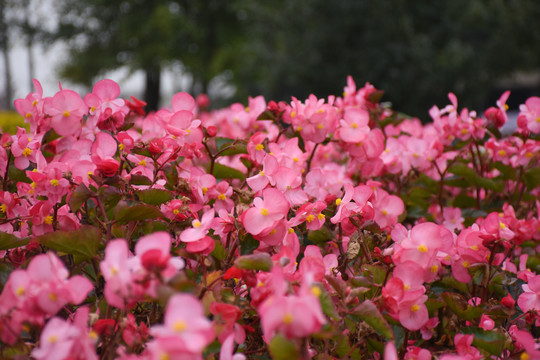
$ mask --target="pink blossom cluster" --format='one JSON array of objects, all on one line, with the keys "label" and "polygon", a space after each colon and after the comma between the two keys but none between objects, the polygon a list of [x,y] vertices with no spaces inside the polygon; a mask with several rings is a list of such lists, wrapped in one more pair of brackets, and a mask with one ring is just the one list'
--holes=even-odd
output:
[{"label": "pink blossom cluster", "polygon": [[[239,103],[206,113],[207,101],[182,92],[174,95],[169,106],[146,116],[141,100],[121,100],[118,83],[101,79],[85,97],[62,87],[53,97],[44,97],[40,82],[34,81],[35,91],[14,104],[30,129],[19,128],[16,135],[3,134],[0,150],[0,229],[5,263],[13,268],[0,296],[0,332],[2,343],[17,344],[30,324],[35,330],[31,354],[40,360],[71,355],[92,359],[110,350],[123,359],[203,359],[209,351],[224,359],[239,360],[269,352],[274,356],[282,345],[300,357],[361,357],[360,351],[370,352],[365,358],[404,358],[478,359],[495,355],[489,341],[477,341],[465,328],[480,329],[498,340],[505,357],[535,358],[539,351],[530,329],[540,323],[540,276],[534,262],[540,250],[540,214],[538,168],[540,153],[540,98],[531,98],[521,105],[517,132],[504,138],[496,131],[506,123],[508,91],[483,115],[459,107],[456,95],[449,94],[450,105],[428,111],[434,122],[424,125],[417,119],[405,118],[379,102],[382,93],[369,84],[359,89],[350,76],[342,96],[267,103],[262,96],[249,98],[247,107]],[[100,234],[94,243],[74,245],[63,243],[65,234],[90,228]],[[397,328],[408,340],[395,348]],[[87,304],[74,313],[72,305]]]}]

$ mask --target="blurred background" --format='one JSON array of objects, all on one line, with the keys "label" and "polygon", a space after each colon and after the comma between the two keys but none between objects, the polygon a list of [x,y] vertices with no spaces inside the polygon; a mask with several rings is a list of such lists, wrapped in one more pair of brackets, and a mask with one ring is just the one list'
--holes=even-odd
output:
[{"label": "blurred background", "polygon": [[187,91],[193,94],[208,93],[215,108],[235,101],[246,102],[247,96],[264,95],[266,99],[290,101],[292,95],[302,100],[312,93],[320,97],[341,93],[349,74],[361,87],[366,81],[385,91],[383,100],[391,103],[395,109],[428,122],[428,109],[436,103],[440,108],[448,103],[447,93],[451,91],[458,95],[459,105],[482,111],[493,104],[505,89],[513,90],[508,105],[514,109],[530,95],[540,95],[540,2],[536,0],[455,0],[441,1],[405,0],[341,0],[334,2],[326,0],[122,0],[0,0],[0,110],[12,108],[13,100],[32,91],[31,80],[34,76],[43,82],[45,95],[51,96],[57,91],[59,82],[84,94],[98,79],[111,78],[120,83],[124,97],[133,95],[146,101],[150,110],[169,103],[173,92]]}]

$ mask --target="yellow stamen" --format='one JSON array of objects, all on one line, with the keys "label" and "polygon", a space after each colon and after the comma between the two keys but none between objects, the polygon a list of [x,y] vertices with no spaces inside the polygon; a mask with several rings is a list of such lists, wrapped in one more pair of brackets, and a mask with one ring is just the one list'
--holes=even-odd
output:
[{"label": "yellow stamen", "polygon": [[145,159],[141,160],[138,164],[140,166],[146,166],[147,164]]},{"label": "yellow stamen", "polygon": [[264,171],[260,171],[259,174],[259,176],[264,176],[265,175]]},{"label": "yellow stamen", "polygon": [[410,290],[410,285],[408,284],[404,284],[404,290],[406,291]]},{"label": "yellow stamen", "polygon": [[317,129],[321,130],[321,128],[322,130],[324,126],[323,125],[323,124],[318,124],[317,127]]},{"label": "yellow stamen", "polygon": [[317,217],[319,220],[323,220],[325,219],[325,215],[321,213],[320,212],[317,216]]},{"label": "yellow stamen", "polygon": [[71,116],[70,112],[67,110],[66,109],[63,113],[64,118],[65,117],[67,117]]},{"label": "yellow stamen", "polygon": [[355,129],[359,127],[358,126],[356,123],[353,123],[349,126],[352,126],[350,127]]},{"label": "yellow stamen", "polygon": [[436,273],[438,270],[439,266],[438,265],[435,265],[431,266],[430,270],[432,273]]},{"label": "yellow stamen", "polygon": [[22,155],[26,157],[30,156],[33,152],[34,151],[28,148],[25,148],[22,153]]},{"label": "yellow stamen", "polygon": [[298,157],[294,157],[292,158],[294,162],[299,162],[299,158]]},{"label": "yellow stamen", "polygon": [[259,151],[260,151],[264,149],[264,145],[260,144],[257,144],[256,146],[256,150]]},{"label": "yellow stamen", "polygon": [[296,113],[297,112],[293,111],[290,113],[290,117],[292,118],[296,117]]},{"label": "yellow stamen", "polygon": [[202,187],[203,196],[204,195],[207,193],[208,189],[207,187]]},{"label": "yellow stamen", "polygon": [[428,250],[427,246],[423,244],[419,245],[417,249],[422,253],[426,253]]},{"label": "yellow stamen", "polygon": [[249,107],[245,107],[245,111],[249,113],[250,112],[250,108]]},{"label": "yellow stamen", "polygon": [[56,179],[52,179],[51,181],[50,179],[50,184],[55,187],[59,185],[59,181]]},{"label": "yellow stamen", "polygon": [[470,248],[474,251],[478,251],[479,249],[480,248],[476,245],[472,245]]},{"label": "yellow stamen", "polygon": [[193,227],[197,228],[201,226],[201,222],[199,220],[195,220],[193,223]]},{"label": "yellow stamen", "polygon": [[22,286],[18,288],[17,287],[16,294],[17,296],[21,296],[25,294],[25,290]]},{"label": "yellow stamen", "polygon": [[49,215],[50,216],[46,216],[44,220],[44,223],[48,225],[51,225],[53,221],[53,216]]},{"label": "yellow stamen", "polygon": [[462,265],[464,268],[468,268],[470,265],[471,264],[467,261],[463,261],[462,264]]},{"label": "yellow stamen", "polygon": [[310,223],[315,219],[315,216],[311,214],[307,216],[306,219],[307,222]]},{"label": "yellow stamen", "polygon": [[48,298],[52,301],[56,301],[58,298],[56,294],[54,293],[50,293],[48,296]]},{"label": "yellow stamen", "polygon": [[500,225],[500,227],[503,231],[506,227],[506,225],[505,224],[501,222]]},{"label": "yellow stamen", "polygon": [[0,204],[0,212],[5,213],[7,212],[7,206],[6,204],[2,204],[1,206]]},{"label": "yellow stamen", "polygon": [[264,208],[261,208],[260,213],[264,216],[270,215],[269,214],[269,213],[268,209]]},{"label": "yellow stamen", "polygon": [[48,339],[49,343],[56,343],[58,339],[57,335],[50,335]]},{"label": "yellow stamen", "polygon": [[283,321],[284,323],[288,325],[292,323],[293,319],[293,316],[289,313],[288,313],[284,316]]},{"label": "yellow stamen", "polygon": [[288,230],[289,235],[290,234],[294,233],[294,229],[290,228]]},{"label": "yellow stamen", "polygon": [[173,330],[176,332],[181,332],[186,330],[187,328],[187,323],[182,320],[177,320],[173,325]]},{"label": "yellow stamen", "polygon": [[180,213],[181,212],[177,209],[174,209],[173,212],[174,215],[176,215]]},{"label": "yellow stamen", "polygon": [[501,150],[498,151],[498,154],[501,156],[506,156],[506,151],[501,149]]},{"label": "yellow stamen", "polygon": [[529,360],[530,358],[529,354],[527,352],[523,352],[520,356],[520,360]]},{"label": "yellow stamen", "polygon": [[321,297],[319,296],[323,293],[322,292],[320,288],[316,286],[312,286],[311,289],[311,293],[316,297]]},{"label": "yellow stamen", "polygon": [[219,194],[218,197],[219,200],[225,200],[226,199],[226,195],[222,194]]},{"label": "yellow stamen", "polygon": [[417,312],[419,309],[420,308],[419,305],[416,304],[412,306],[411,309],[412,312]]},{"label": "yellow stamen", "polygon": [[32,117],[32,115],[29,111],[28,113],[26,113],[25,117],[28,119]]},{"label": "yellow stamen", "polygon": [[384,216],[388,215],[388,211],[383,209],[381,212]]},{"label": "yellow stamen", "polygon": [[343,201],[342,200],[341,198],[337,198],[335,201],[336,206],[337,205],[341,205],[339,204]]}]

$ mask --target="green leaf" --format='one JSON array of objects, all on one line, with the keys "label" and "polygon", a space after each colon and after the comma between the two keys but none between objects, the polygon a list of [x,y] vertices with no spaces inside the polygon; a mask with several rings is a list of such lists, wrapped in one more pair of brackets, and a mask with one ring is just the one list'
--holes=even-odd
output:
[{"label": "green leaf", "polygon": [[460,319],[467,320],[472,320],[480,317],[485,312],[483,308],[468,305],[467,301],[465,297],[457,293],[451,292],[446,292],[440,295],[449,307]]},{"label": "green leaf", "polygon": [[235,144],[230,146],[231,147],[227,149],[219,154],[219,156],[229,156],[241,154],[248,154],[247,147],[245,143],[243,143],[239,142]]},{"label": "green leaf", "polygon": [[377,307],[373,302],[369,300],[365,300],[351,312],[351,315],[355,315],[368,324],[378,333],[386,337],[387,339],[392,340],[394,339],[394,335],[392,329],[386,320],[382,315]]},{"label": "green leaf", "polygon": [[163,217],[163,214],[155,207],[150,205],[140,204],[142,205],[126,206],[117,208],[115,212],[115,219],[121,224],[125,224],[131,221],[136,221],[152,219]]},{"label": "green leaf", "polygon": [[51,249],[61,252],[73,255],[76,263],[89,259],[95,256],[98,250],[99,245],[102,240],[102,234],[100,229],[89,225],[82,225],[79,229],[72,231],[57,231],[48,233],[35,238],[35,241]]},{"label": "green leaf", "polygon": [[528,190],[532,190],[540,186],[540,167],[535,167],[528,170],[524,173],[523,178],[525,184]]},{"label": "green leaf", "polygon": [[270,255],[267,253],[256,253],[258,254],[245,255],[241,256],[235,260],[234,265],[237,268],[247,270],[258,270],[267,272],[271,270],[273,264]]},{"label": "green leaf", "polygon": [[217,240],[216,239],[214,249],[211,254],[212,256],[218,260],[223,260],[227,257],[228,253],[226,252],[224,247],[221,241]]},{"label": "green leaf", "polygon": [[516,176],[515,173],[515,169],[512,167],[504,164],[500,162],[495,162],[490,165],[498,170],[499,170],[502,175],[503,179],[508,180],[515,180]]},{"label": "green leaf", "polygon": [[[241,172],[238,170],[218,163],[214,163],[213,176],[217,179],[225,179],[234,178],[238,179],[243,180],[245,179],[245,175]],[[208,164],[207,169],[209,172],[209,165],[211,164]]]},{"label": "green leaf", "polygon": [[333,239],[333,237],[329,229],[325,226],[324,226],[319,229],[320,230],[309,231],[307,236],[308,240],[315,244],[319,245],[323,245],[332,239]]},{"label": "green leaf", "polygon": [[84,183],[82,183],[73,191],[72,191],[68,204],[72,212],[75,212],[92,196],[92,192],[88,189]]},{"label": "green leaf", "polygon": [[147,204],[154,205],[159,205],[169,201],[173,198],[173,194],[169,191],[162,189],[148,189],[136,191],[138,198],[143,202]]},{"label": "green leaf", "polygon": [[240,244],[240,251],[241,255],[245,255],[253,253],[253,251],[259,247],[260,243],[259,241],[254,238],[251,234],[247,234],[243,240]]},{"label": "green leaf", "polygon": [[0,232],[0,250],[6,250],[23,246],[28,244],[30,239],[28,238],[21,239],[12,234],[7,233],[3,232]]},{"label": "green leaf", "polygon": [[152,185],[152,181],[147,177],[143,175],[138,174],[134,174],[130,176],[130,184],[135,185]]},{"label": "green leaf", "polygon": [[465,327],[461,330],[466,334],[470,334],[474,335],[473,341],[472,345],[478,348],[485,350],[493,355],[498,356],[503,352],[506,340],[505,335],[495,331],[485,331],[482,329],[475,327]]},{"label": "green leaf", "polygon": [[504,184],[501,180],[497,181],[492,179],[482,177],[477,174],[475,170],[469,167],[463,163],[456,163],[449,168],[448,171],[453,174],[463,177],[469,184],[479,186],[486,189],[494,191],[501,192],[504,190]]},{"label": "green leaf", "polygon": [[130,150],[132,153],[144,156],[151,158],[152,156],[148,149],[144,148],[134,148]]},{"label": "green leaf", "polygon": [[294,341],[287,340],[283,335],[277,335],[272,338],[269,345],[269,350],[273,360],[295,360],[299,358],[299,354],[298,350]]},{"label": "green leaf", "polygon": [[267,110],[266,110],[259,115],[256,120],[258,121],[263,120],[272,120],[272,122],[275,118],[274,115],[271,111]]}]

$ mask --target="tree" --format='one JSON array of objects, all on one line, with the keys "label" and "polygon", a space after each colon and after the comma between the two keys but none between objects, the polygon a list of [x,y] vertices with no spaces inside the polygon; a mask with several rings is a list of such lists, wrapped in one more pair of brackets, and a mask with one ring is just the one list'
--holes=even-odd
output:
[{"label": "tree", "polygon": [[146,75],[145,99],[149,110],[157,109],[159,100],[161,72],[164,68],[178,61],[193,78],[193,89],[205,93],[211,80],[227,68],[229,50],[234,42],[232,38],[238,32],[230,31],[236,26],[237,21],[232,3],[215,0],[204,1],[172,0],[147,1],[141,0],[95,0],[84,2],[73,0],[63,0],[60,12],[66,14],[62,18],[56,38],[69,41],[71,50],[69,59],[63,66],[62,75],[82,84],[91,85],[94,79],[105,71],[124,66],[129,67],[132,71],[143,70]]},{"label": "tree", "polygon": [[8,8],[10,4],[8,0],[0,0],[0,50],[2,54],[4,65],[4,75],[5,79],[4,88],[4,103],[0,106],[9,109],[12,107],[11,100],[13,96],[12,86],[11,81],[11,69],[9,55],[10,42],[9,39],[9,31]]},{"label": "tree", "polygon": [[465,100],[461,105],[481,108],[499,79],[521,69],[529,70],[538,68],[540,28],[536,24],[540,11],[540,5],[534,1],[473,0],[439,1],[434,2],[395,0],[391,1],[347,0],[332,2],[321,0],[310,0],[295,2],[277,0],[272,2],[246,1],[251,40],[246,50],[248,63],[235,75],[240,84],[251,78],[247,93],[263,93],[267,97],[289,100],[290,96],[305,97],[312,91],[321,97],[338,92],[343,86],[346,76],[350,73],[359,84],[368,81],[387,92],[384,99],[391,101],[395,108],[426,119],[426,111],[432,104],[445,104],[447,92],[452,91]]}]

